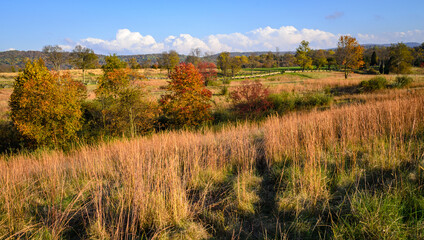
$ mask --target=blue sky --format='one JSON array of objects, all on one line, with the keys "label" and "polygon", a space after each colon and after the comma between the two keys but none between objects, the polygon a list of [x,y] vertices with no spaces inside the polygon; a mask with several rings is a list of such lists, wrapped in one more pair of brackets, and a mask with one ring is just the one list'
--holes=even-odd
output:
[{"label": "blue sky", "polygon": [[133,0],[111,1],[84,0],[62,1],[38,0],[39,1],[1,0],[2,12],[0,16],[0,51],[11,49],[24,50],[41,50],[44,45],[60,45],[67,50],[71,50],[77,43],[94,49],[98,53],[139,54],[160,52],[173,49],[186,54],[193,48],[200,47],[204,52],[273,50],[277,47],[282,51],[295,49],[303,39],[310,41],[313,48],[327,48],[336,47],[338,36],[348,34],[357,38],[360,43],[424,42],[424,0],[402,1],[385,0],[327,1],[276,1],[272,0],[252,1],[220,1],[166,1],[162,0],[154,1]]}]

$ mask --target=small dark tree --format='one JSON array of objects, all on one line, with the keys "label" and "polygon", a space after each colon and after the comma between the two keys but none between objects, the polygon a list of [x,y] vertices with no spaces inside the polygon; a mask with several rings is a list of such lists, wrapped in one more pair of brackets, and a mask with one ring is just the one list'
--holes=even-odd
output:
[{"label": "small dark tree", "polygon": [[377,55],[375,51],[373,51],[371,58],[371,60],[370,65],[373,66],[377,65],[378,63]]}]

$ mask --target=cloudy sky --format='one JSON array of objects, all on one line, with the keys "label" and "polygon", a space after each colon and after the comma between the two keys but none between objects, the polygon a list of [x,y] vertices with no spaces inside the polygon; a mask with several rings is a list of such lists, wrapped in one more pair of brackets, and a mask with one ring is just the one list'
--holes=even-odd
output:
[{"label": "cloudy sky", "polygon": [[59,45],[69,51],[79,44],[94,49],[95,53],[108,54],[133,54],[158,53],[173,49],[180,53],[189,53],[191,49],[200,48],[203,52],[216,53],[223,51],[275,51],[277,47],[281,51],[294,50],[302,40],[308,40],[313,48],[332,48],[337,46],[338,36],[347,34],[356,37],[360,43],[424,42],[424,0],[412,0],[396,1],[392,0],[318,1],[314,0],[294,1],[255,0],[175,1],[155,0],[157,1],[131,0],[112,1],[106,0],[83,0],[63,1],[35,0],[29,1],[15,0],[2,2],[2,14],[0,14],[0,51],[11,50],[41,50],[44,45]]}]

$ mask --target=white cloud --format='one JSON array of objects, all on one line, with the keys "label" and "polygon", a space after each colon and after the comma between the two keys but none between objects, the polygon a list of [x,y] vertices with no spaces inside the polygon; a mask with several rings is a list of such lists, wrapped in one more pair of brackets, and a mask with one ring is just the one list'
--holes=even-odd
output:
[{"label": "white cloud", "polygon": [[132,32],[127,29],[119,29],[116,35],[116,39],[111,41],[104,40],[95,38],[88,38],[81,40],[80,44],[87,47],[94,49],[95,52],[104,53],[134,54],[139,53],[153,53],[161,51],[164,47],[163,43],[157,43],[153,37],[149,35],[143,36],[137,32]]},{"label": "white cloud", "polygon": [[424,41],[424,30],[409,30],[411,31],[401,32],[386,33],[378,34],[358,34],[357,40],[361,43],[387,43],[408,42],[416,42],[420,43]]},{"label": "white cloud", "polygon": [[13,48],[10,48],[5,51],[15,51],[17,49]]},{"label": "white cloud", "polygon": [[[78,44],[91,48],[97,53],[108,54],[112,53],[123,54],[134,54],[159,53],[163,51],[174,50],[185,55],[195,48],[199,48],[204,52],[218,53],[224,51],[275,51],[276,47],[283,51],[292,51],[296,49],[302,40],[309,41],[312,48],[319,49],[333,48],[337,46],[338,37],[342,34],[336,34],[316,29],[298,29],[293,26],[283,26],[279,28],[273,28],[269,27],[260,28],[244,33],[217,34],[208,36],[202,39],[194,37],[189,34],[181,34],[177,36],[169,36],[162,41],[157,41],[150,35],[143,36],[138,32],[132,32],[127,29],[119,29],[114,40],[106,40],[95,38],[87,38],[74,43],[70,40],[66,41],[71,44],[61,46],[66,50]],[[424,30],[413,30],[413,31],[389,33],[380,34],[376,35],[372,34],[358,34],[357,38],[360,43],[381,43],[414,41],[419,42],[424,41]]]}]

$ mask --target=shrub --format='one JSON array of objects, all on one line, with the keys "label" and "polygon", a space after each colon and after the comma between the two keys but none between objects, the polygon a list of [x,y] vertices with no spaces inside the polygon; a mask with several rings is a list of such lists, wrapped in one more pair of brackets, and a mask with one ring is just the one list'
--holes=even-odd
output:
[{"label": "shrub", "polygon": [[379,76],[377,77],[375,77],[367,81],[362,81],[359,86],[359,90],[362,92],[372,92],[377,90],[386,88],[387,86],[387,81],[385,77]]},{"label": "shrub", "polygon": [[204,122],[211,119],[211,115],[210,110],[211,106],[210,101],[211,101],[212,93],[204,87],[203,77],[195,67],[191,64],[181,63],[180,65],[175,67],[173,71],[169,75],[170,81],[167,89],[168,93],[162,96],[160,100],[160,107],[163,113],[159,122],[165,127],[177,128],[181,127],[198,126]]},{"label": "shrub", "polygon": [[28,61],[23,71],[16,79],[13,92],[10,99],[11,114],[11,118],[15,127],[26,138],[28,145],[39,146],[63,146],[70,140],[75,140],[77,131],[81,128],[81,118],[82,114],[81,107],[81,103],[82,99],[85,95],[85,88],[81,83],[73,81],[69,75],[60,76],[59,74],[51,73],[45,66],[41,58],[40,60],[34,62]]},{"label": "shrub", "polygon": [[235,90],[230,93],[230,98],[233,104],[233,108],[237,111],[239,115],[246,116],[260,116],[272,107],[272,103],[268,99],[269,93],[268,88],[266,88],[257,80],[253,82],[251,81],[244,81],[241,86],[236,88]]},{"label": "shrub", "polygon": [[380,72],[377,70],[373,68],[369,68],[368,70],[367,68],[367,74],[376,75],[378,75]]},{"label": "shrub", "polygon": [[298,95],[291,94],[287,92],[283,92],[279,94],[273,94],[268,97],[269,101],[272,102],[273,108],[274,111],[280,114],[283,114],[287,112],[292,111],[296,108],[297,96]]},{"label": "shrub", "polygon": [[295,94],[293,93],[283,92],[279,94],[274,94],[269,96],[269,100],[272,102],[273,110],[274,111],[280,114],[284,114],[284,113],[296,110],[309,109],[316,107],[328,106],[333,102],[333,98],[330,94],[324,93],[314,93],[302,95]]},{"label": "shrub", "polygon": [[407,87],[412,84],[413,81],[412,77],[404,76],[397,76],[394,83],[394,87],[401,88]]},{"label": "shrub", "polygon": [[20,137],[19,133],[15,127],[12,122],[0,119],[0,153],[3,153],[7,151],[14,151],[19,149],[20,147]]}]

